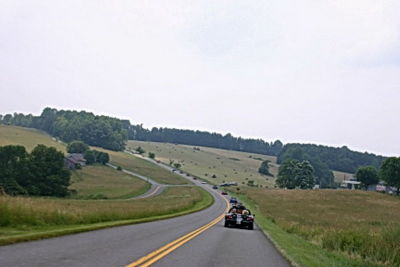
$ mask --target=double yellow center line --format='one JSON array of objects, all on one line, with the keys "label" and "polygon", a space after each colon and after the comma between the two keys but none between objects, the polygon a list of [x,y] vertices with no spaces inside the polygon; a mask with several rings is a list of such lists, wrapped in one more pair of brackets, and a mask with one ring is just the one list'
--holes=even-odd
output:
[{"label": "double yellow center line", "polygon": [[167,244],[156,250],[128,265],[125,267],[134,267],[139,266],[144,267],[149,266],[167,255],[189,241],[199,235],[219,222],[225,216],[225,212],[227,212],[229,208],[229,202],[224,198],[223,198],[226,202],[227,206],[224,212],[216,218],[207,224],[181,237]]}]

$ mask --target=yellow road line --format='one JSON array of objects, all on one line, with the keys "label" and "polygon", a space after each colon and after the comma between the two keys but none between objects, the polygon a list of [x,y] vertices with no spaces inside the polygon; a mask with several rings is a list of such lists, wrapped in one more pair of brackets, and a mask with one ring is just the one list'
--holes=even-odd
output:
[{"label": "yellow road line", "polygon": [[207,230],[216,224],[222,219],[229,208],[229,203],[225,197],[223,197],[227,205],[225,211],[220,215],[216,218],[210,222],[187,234],[169,243],[154,251],[132,263],[125,267],[134,267],[138,266],[145,267],[149,266],[167,255],[203,232]]}]

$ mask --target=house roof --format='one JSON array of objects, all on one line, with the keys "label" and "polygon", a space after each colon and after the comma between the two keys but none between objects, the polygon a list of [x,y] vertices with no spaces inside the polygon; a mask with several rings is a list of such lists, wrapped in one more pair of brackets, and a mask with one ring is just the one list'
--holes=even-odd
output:
[{"label": "house roof", "polygon": [[341,183],[346,184],[354,184],[357,185],[362,183],[358,181],[347,180],[345,180]]},{"label": "house roof", "polygon": [[74,163],[85,163],[86,161],[86,159],[84,159],[83,154],[77,153],[71,153],[66,156],[66,159]]}]

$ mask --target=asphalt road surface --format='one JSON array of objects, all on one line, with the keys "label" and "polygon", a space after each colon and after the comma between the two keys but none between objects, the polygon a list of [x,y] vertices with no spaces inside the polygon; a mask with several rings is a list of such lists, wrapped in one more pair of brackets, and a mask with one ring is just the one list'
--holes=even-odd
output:
[{"label": "asphalt road surface", "polygon": [[[217,191],[210,189],[210,185],[201,185],[211,192],[215,196],[216,200],[214,204],[206,210],[180,217],[165,220],[106,229],[42,240],[9,245],[0,247],[0,266],[5,267],[10,266],[14,267],[21,266],[97,266],[125,266],[132,263],[165,245],[205,225],[223,213],[226,208],[226,202]],[[227,228],[223,228],[223,222],[219,221],[215,225],[196,236],[157,261],[151,266],[269,266],[273,267],[290,266],[256,226],[254,230]]]}]

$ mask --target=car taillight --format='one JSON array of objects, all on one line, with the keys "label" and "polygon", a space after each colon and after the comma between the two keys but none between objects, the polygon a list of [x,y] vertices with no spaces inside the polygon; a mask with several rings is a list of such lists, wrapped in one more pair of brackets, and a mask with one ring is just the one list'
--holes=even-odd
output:
[{"label": "car taillight", "polygon": [[248,217],[247,220],[252,221],[253,219],[253,217]]},{"label": "car taillight", "polygon": [[228,215],[230,216],[227,216],[228,219],[232,219],[232,216]]}]

